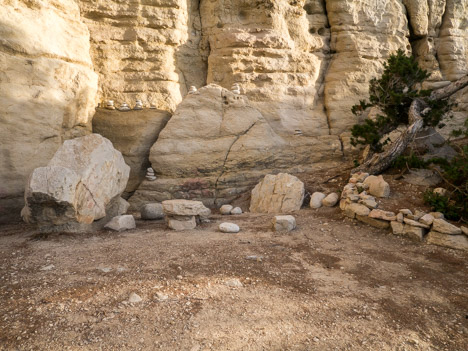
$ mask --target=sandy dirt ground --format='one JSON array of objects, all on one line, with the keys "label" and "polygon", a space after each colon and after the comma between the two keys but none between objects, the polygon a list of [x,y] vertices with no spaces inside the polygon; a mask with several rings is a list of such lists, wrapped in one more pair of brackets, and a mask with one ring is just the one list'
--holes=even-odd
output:
[{"label": "sandy dirt ground", "polygon": [[[271,215],[244,214],[233,217],[214,215],[211,222],[186,233],[167,230],[164,221],[137,221],[138,229],[121,233],[102,231],[94,234],[40,235],[24,223],[0,226],[0,350],[361,350],[468,350],[468,255],[462,252],[414,242],[344,218],[337,207],[317,210],[305,209],[295,213],[299,228],[287,235],[270,231]],[[224,234],[217,231],[218,224],[227,220],[240,224],[240,234]],[[129,302],[131,293],[139,295],[143,301]]]}]

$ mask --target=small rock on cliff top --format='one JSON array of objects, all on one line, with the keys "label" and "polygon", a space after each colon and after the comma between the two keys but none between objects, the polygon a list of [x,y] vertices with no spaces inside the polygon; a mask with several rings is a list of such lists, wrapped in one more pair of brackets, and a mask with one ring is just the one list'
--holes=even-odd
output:
[{"label": "small rock on cliff top", "polygon": [[[124,190],[128,181],[130,168],[126,165],[120,152],[114,149],[111,142],[98,134],[92,134],[87,136],[67,141],[63,144],[46,167],[36,168],[30,176],[25,192],[25,199],[26,205],[22,213],[23,217],[27,222],[36,223],[41,231],[63,231],[74,232],[91,230],[104,226],[110,218],[119,214],[120,196]],[[93,223],[101,219],[98,223]]]}]

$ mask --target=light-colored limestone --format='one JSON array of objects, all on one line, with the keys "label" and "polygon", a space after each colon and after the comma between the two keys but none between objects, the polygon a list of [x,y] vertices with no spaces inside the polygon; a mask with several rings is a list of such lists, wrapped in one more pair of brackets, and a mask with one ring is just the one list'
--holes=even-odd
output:
[{"label": "light-colored limestone", "polygon": [[372,218],[379,219],[387,221],[394,221],[396,220],[396,216],[394,212],[381,210],[374,209],[369,213],[369,217]]},{"label": "light-colored limestone", "polygon": [[449,223],[443,219],[436,219],[433,221],[433,225],[432,230],[438,232],[445,234],[455,235],[460,234],[462,233],[461,229],[458,227]]},{"label": "light-colored limestone", "polygon": [[181,216],[173,217],[167,216],[166,219],[167,224],[170,229],[177,231],[190,230],[195,229],[197,224],[196,221],[196,217],[194,216]]},{"label": "light-colored limestone", "polygon": [[20,209],[24,204],[23,199],[24,187],[28,177],[35,168],[45,166],[65,140],[91,133],[91,121],[95,106],[98,78],[94,72],[90,55],[89,34],[88,30],[81,20],[78,6],[74,0],[37,0],[32,3],[25,1],[2,1],[0,7],[0,177],[0,221],[5,218],[14,219],[19,218]]},{"label": "light-colored limestone", "polygon": [[431,228],[430,227],[430,225],[427,225],[417,221],[407,218],[405,218],[404,221],[405,224],[410,225],[416,227],[427,229]]},{"label": "light-colored limestone", "polygon": [[364,184],[366,184],[369,186],[368,193],[374,196],[382,198],[385,198],[389,197],[390,193],[390,188],[389,184],[385,181],[382,175],[378,175],[380,176],[371,176],[367,177],[364,181]]},{"label": "light-colored limestone", "polygon": [[109,139],[113,144],[115,148],[121,152],[126,162],[131,168],[129,181],[127,185],[126,192],[133,192],[145,178],[147,169],[150,165],[148,161],[149,151],[151,147],[157,139],[159,134],[166,124],[170,117],[169,113],[155,109],[147,109],[140,111],[131,111],[124,113],[102,109],[97,109],[93,119],[93,131]]},{"label": "light-colored limestone", "polygon": [[319,192],[314,192],[311,196],[310,203],[310,207],[313,208],[318,208],[322,207],[322,202],[326,197],[327,196],[323,193]]},{"label": "light-colored limestone", "polygon": [[177,199],[175,200],[171,200],[163,201],[162,205],[164,213],[169,216],[201,216],[199,215],[205,216],[208,211],[208,216],[210,211],[210,210],[204,206],[202,202],[198,201],[187,200],[181,199]]},{"label": "light-colored limestone", "polygon": [[112,220],[105,225],[105,229],[110,229],[116,231],[123,231],[127,230],[134,229],[136,228],[136,224],[133,216],[131,215],[123,215],[112,218]]},{"label": "light-colored limestone", "polygon": [[120,196],[124,190],[129,176],[130,168],[126,165],[120,152],[114,149],[111,142],[98,134],[92,134],[77,139],[65,141],[61,148],[57,151],[46,167],[36,168],[30,176],[25,192],[25,200],[24,219],[28,222],[37,223],[40,229],[46,231],[79,231],[89,229],[88,225],[109,215],[108,210],[116,204],[117,212],[120,207]]},{"label": "light-colored limestone", "polygon": [[228,204],[221,206],[220,210],[219,210],[222,215],[230,215],[232,210],[233,210],[233,206],[231,205],[226,205]]},{"label": "light-colored limestone", "polygon": [[356,215],[356,219],[357,219],[360,221],[370,225],[377,228],[385,229],[390,227],[390,222],[383,220],[378,219],[367,216]]},{"label": "light-colored limestone", "polygon": [[355,218],[356,214],[363,217],[368,216],[370,212],[369,208],[363,205],[355,203],[350,203],[345,206],[345,210],[344,211],[345,215],[351,218]]},{"label": "light-colored limestone", "polygon": [[430,214],[426,214],[420,218],[419,221],[424,224],[428,226],[432,225],[433,222],[435,218]]},{"label": "light-colored limestone", "polygon": [[288,232],[294,230],[296,227],[296,220],[294,216],[288,215],[284,215],[286,216],[275,216],[272,222],[272,226],[274,231],[281,232]]},{"label": "light-colored limestone", "polygon": [[256,185],[252,191],[250,207],[250,212],[259,213],[287,213],[299,210],[301,207],[303,202],[305,190],[304,185],[297,177],[283,173],[276,175],[266,175],[262,181]]},{"label": "light-colored limestone", "polygon": [[230,213],[230,214],[234,215],[238,215],[243,213],[242,209],[240,207],[236,207],[232,209]]},{"label": "light-colored limestone", "polygon": [[322,205],[328,207],[332,207],[336,205],[340,197],[338,193],[331,193],[325,197],[322,201]]},{"label": "light-colored limestone", "polygon": [[219,230],[224,233],[238,233],[240,230],[239,226],[237,224],[225,222],[226,223],[221,223],[219,226]]},{"label": "light-colored limestone", "polygon": [[452,235],[441,233],[433,230],[428,233],[427,239],[427,243],[451,248],[461,250],[468,251],[468,237],[465,235]]}]

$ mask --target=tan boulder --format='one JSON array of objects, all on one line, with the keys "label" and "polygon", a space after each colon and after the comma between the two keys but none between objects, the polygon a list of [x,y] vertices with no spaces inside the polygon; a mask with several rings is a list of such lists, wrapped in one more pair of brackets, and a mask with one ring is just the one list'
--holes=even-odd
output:
[{"label": "tan boulder", "polygon": [[434,219],[432,226],[433,224],[432,230],[438,232],[446,234],[455,235],[461,234],[462,232],[460,228],[448,222],[443,219]]},{"label": "tan boulder", "polygon": [[287,213],[299,210],[301,208],[304,198],[305,191],[304,184],[297,177],[283,173],[276,175],[266,175],[262,181],[256,185],[251,194],[250,212],[259,213]]},{"label": "tan boulder", "polygon": [[34,170],[29,179],[25,192],[25,199],[26,205],[23,211],[24,219],[28,222],[37,224],[41,231],[77,231],[90,230],[101,225],[93,222],[121,213],[112,213],[111,209],[115,207],[116,211],[123,210],[120,199],[128,180],[130,168],[126,165],[120,152],[114,149],[110,141],[97,134],[93,134],[72,140],[65,141],[46,167],[41,167]]},{"label": "tan boulder", "polygon": [[433,230],[428,233],[427,239],[427,243],[450,248],[461,250],[468,251],[468,237],[465,235],[452,235],[441,233]]},{"label": "tan boulder", "polygon": [[364,181],[364,184],[366,184],[369,186],[368,193],[374,196],[382,198],[385,198],[389,197],[390,193],[390,188],[389,184],[385,181],[382,175],[378,175],[380,176],[371,176],[367,177]]}]

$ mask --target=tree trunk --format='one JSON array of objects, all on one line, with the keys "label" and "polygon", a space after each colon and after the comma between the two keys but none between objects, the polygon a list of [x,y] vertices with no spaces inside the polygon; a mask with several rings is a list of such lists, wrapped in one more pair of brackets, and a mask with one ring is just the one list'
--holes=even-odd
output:
[{"label": "tree trunk", "polygon": [[[364,160],[363,164],[353,169],[350,173],[355,173],[360,171],[369,173],[370,174],[379,174],[388,169],[394,160],[403,153],[414,137],[422,128],[424,123],[422,116],[424,109],[428,107],[424,100],[418,98],[413,101],[409,110],[409,126],[384,152],[371,154]],[[468,85],[468,74],[460,79],[443,88],[433,91],[430,96],[430,100],[438,100],[447,98]]]}]

